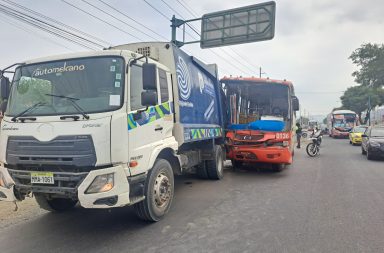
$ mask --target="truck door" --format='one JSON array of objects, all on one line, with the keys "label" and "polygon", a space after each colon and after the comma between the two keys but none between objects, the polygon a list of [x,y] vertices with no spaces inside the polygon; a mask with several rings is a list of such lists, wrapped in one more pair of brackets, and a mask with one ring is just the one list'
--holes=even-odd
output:
[{"label": "truck door", "polygon": [[142,77],[142,70],[141,66],[131,65],[129,77],[129,103],[128,123],[129,155],[130,164],[132,165],[130,169],[131,175],[134,175],[146,172],[148,169],[148,163],[152,152],[155,147],[163,144],[164,140],[168,137],[172,136],[173,120],[172,105],[170,89],[170,75],[163,69],[157,68],[157,93],[158,97],[156,106],[150,106],[147,110],[141,103],[141,93],[143,92]]}]

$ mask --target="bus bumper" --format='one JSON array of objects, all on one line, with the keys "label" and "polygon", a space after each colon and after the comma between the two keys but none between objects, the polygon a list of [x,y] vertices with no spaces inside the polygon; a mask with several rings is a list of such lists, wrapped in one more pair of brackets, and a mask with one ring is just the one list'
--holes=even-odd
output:
[{"label": "bus bumper", "polygon": [[292,154],[291,150],[287,147],[268,147],[260,148],[237,146],[233,146],[227,154],[227,157],[232,160],[240,161],[244,162],[255,163],[261,162],[262,163],[287,164],[292,164]]}]

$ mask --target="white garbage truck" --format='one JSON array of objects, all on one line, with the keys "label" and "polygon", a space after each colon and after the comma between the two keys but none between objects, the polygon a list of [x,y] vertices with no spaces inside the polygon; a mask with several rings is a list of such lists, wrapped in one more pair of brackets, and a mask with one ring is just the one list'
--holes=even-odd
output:
[{"label": "white garbage truck", "polygon": [[133,205],[138,216],[144,220],[158,221],[169,211],[174,194],[174,176],[187,172],[195,172],[203,178],[218,180],[223,177],[223,161],[225,157],[223,135],[222,91],[218,82],[216,65],[207,65],[170,43],[164,42],[124,44],[100,51],[54,56],[32,60],[17,64],[11,82],[4,75],[10,69],[1,71],[1,98],[8,103],[1,125],[0,152],[0,201],[22,201],[28,195],[33,194],[40,206],[51,211],[64,211],[78,204],[85,208],[109,208]]}]

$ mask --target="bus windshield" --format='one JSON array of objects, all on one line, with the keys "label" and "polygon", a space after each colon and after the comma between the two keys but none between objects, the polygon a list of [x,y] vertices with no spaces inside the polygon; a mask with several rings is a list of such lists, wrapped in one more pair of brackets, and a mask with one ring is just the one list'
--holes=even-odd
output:
[{"label": "bus windshield", "polygon": [[[227,91],[227,97],[231,100],[236,102],[238,111],[236,114],[237,120],[233,114],[232,117],[231,123],[237,122],[240,124],[246,124],[258,120],[277,120],[285,122],[285,130],[291,129],[292,114],[291,109],[289,91],[288,86],[275,83],[257,83],[244,81],[240,83],[228,81],[224,83]],[[226,102],[231,105],[230,101]]]},{"label": "bus windshield", "polygon": [[90,113],[103,112],[115,110],[121,107],[123,102],[124,78],[124,60],[120,57],[107,56],[105,57],[93,57],[47,62],[39,64],[24,65],[16,69],[13,81],[6,116],[14,116],[19,114],[28,109],[24,116],[66,115],[79,113],[78,107],[86,113]]}]

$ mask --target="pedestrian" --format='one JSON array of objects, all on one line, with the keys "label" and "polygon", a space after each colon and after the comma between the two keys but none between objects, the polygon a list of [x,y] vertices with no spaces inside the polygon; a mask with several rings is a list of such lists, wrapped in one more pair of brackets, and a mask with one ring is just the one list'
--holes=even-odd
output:
[{"label": "pedestrian", "polygon": [[296,132],[297,144],[297,148],[300,148],[301,141],[302,131],[302,126],[301,128],[300,123],[296,123]]}]

